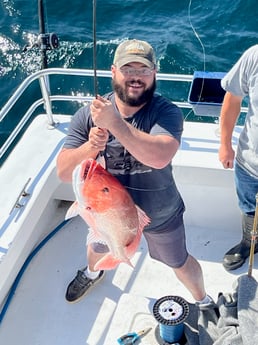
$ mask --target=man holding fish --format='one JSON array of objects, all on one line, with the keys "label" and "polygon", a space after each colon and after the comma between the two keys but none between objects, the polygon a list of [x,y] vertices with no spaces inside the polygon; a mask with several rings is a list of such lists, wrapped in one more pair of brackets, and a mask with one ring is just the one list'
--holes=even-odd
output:
[{"label": "man holding fish", "polygon": [[[142,233],[146,239],[151,257],[171,267],[180,281],[185,285],[197,302],[206,304],[212,301],[205,291],[202,271],[198,261],[189,254],[186,248],[183,215],[185,209],[183,201],[177,189],[172,172],[171,162],[179,147],[183,128],[183,117],[179,108],[164,97],[155,94],[157,69],[154,50],[147,42],[138,40],[129,40],[121,43],[116,50],[112,67],[111,66],[113,92],[102,97],[98,95],[91,104],[79,109],[72,119],[66,140],[57,160],[57,175],[65,182],[72,182],[77,201],[69,208],[67,218],[80,214],[90,227],[87,242],[87,257],[88,265],[85,269],[79,270],[67,289],[66,298],[69,302],[77,301],[96,283],[102,278],[105,270],[115,268],[121,261],[130,264],[130,259],[137,249]],[[100,165],[100,161],[105,161],[105,169]]]}]

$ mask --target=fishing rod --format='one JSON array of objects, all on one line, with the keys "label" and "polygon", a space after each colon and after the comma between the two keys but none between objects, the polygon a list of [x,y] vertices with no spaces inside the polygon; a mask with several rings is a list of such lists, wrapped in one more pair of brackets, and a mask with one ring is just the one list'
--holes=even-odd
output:
[{"label": "fishing rod", "polygon": [[96,59],[97,61],[97,53],[96,32],[96,0],[93,0],[93,62],[94,80],[94,94],[97,99],[98,92],[98,88],[97,73],[97,64]]},{"label": "fishing rod", "polygon": [[257,224],[258,226],[258,192],[256,195],[256,205],[254,218],[253,227],[251,234],[251,241],[250,252],[249,261],[248,272],[248,276],[251,277],[252,275],[252,271],[254,260],[254,255],[256,240],[258,233]]},{"label": "fishing rod", "polygon": [[38,0],[38,7],[39,29],[39,34],[36,40],[33,44],[28,44],[24,46],[23,51],[24,52],[25,52],[30,49],[35,48],[39,48],[41,52],[41,56],[42,60],[41,69],[43,69],[48,68],[47,53],[48,50],[56,49],[59,45],[59,41],[57,35],[54,33],[47,33],[46,31],[45,16],[45,12],[43,2],[45,0]]},{"label": "fishing rod", "polygon": [[41,51],[42,61],[42,69],[46,68],[48,67],[46,50],[46,46],[44,43],[44,38],[46,33],[45,20],[44,8],[43,4],[43,0],[38,0],[38,9],[39,27],[39,41],[40,45],[39,47]]},{"label": "fishing rod", "polygon": [[[97,70],[97,49],[96,30],[96,0],[93,0],[93,4],[92,2],[93,8],[93,61],[94,81],[94,95],[96,99],[98,95],[98,89]],[[106,168],[105,153],[105,149],[104,151],[100,151],[99,154],[98,159],[101,165],[105,168]]]},{"label": "fishing rod", "polygon": [[36,45],[38,46],[41,52],[42,61],[42,65],[41,68],[43,69],[48,68],[47,54],[47,50],[57,49],[59,45],[59,41],[57,35],[54,33],[46,33],[45,14],[43,0],[38,0],[38,7],[39,27],[39,32],[38,41]]}]

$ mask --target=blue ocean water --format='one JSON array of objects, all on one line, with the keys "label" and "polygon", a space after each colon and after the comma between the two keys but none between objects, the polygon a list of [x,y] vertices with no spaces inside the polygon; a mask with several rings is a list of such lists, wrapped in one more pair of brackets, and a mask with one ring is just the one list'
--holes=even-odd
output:
[{"label": "blue ocean water", "polygon": [[[146,40],[154,46],[158,59],[160,72],[191,74],[194,70],[219,71],[227,71],[246,48],[257,43],[257,26],[258,8],[256,0],[236,0],[232,2],[221,0],[180,0],[96,0],[97,69],[109,69],[112,62],[114,50],[120,41],[127,38],[136,38]],[[39,34],[38,5],[38,0],[0,0],[0,109],[21,82],[30,74],[41,68],[41,56],[39,51],[35,49],[29,49],[23,53],[24,46],[31,45]],[[93,18],[92,1],[74,0],[70,2],[62,0],[44,0],[47,22],[47,31],[56,33],[59,38],[59,49],[48,52],[49,67],[92,68],[93,64]],[[7,119],[0,124],[0,145],[4,140],[13,126],[13,119]],[[165,87],[159,91],[171,99],[181,99],[181,94],[176,88],[172,89]]]}]

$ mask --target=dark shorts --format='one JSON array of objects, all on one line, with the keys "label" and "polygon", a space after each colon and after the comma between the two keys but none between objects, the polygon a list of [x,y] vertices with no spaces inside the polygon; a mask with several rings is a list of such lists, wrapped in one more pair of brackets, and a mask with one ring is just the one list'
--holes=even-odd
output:
[{"label": "dark shorts", "polygon": [[183,220],[183,216],[181,214],[177,219],[172,221],[165,224],[164,228],[156,231],[155,230],[145,231],[144,234],[146,240],[148,244],[149,252],[151,257],[173,268],[178,268],[184,265],[188,256],[188,253],[186,248],[185,231]]},{"label": "dark shorts", "polygon": [[[183,220],[183,214],[174,219],[166,223],[163,228],[156,231],[154,230],[144,231],[143,234],[147,242],[150,256],[155,259],[173,268],[178,268],[184,265],[188,256],[188,253],[186,248],[185,231]],[[94,243],[90,243],[94,251],[98,253],[105,253],[109,251],[108,246],[102,243],[96,243],[92,242]]]}]

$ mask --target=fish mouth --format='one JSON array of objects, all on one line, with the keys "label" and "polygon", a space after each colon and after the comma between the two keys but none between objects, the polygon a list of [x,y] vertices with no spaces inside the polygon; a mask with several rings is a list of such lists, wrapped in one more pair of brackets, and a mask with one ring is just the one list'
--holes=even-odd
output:
[{"label": "fish mouth", "polygon": [[84,182],[87,178],[90,178],[94,172],[94,171],[96,168],[98,163],[94,160],[93,159],[90,159],[86,160],[82,170],[81,176]]},{"label": "fish mouth", "polygon": [[86,180],[88,173],[90,169],[91,163],[88,161],[87,161],[84,167],[83,176],[82,175],[84,181],[85,180]]}]

